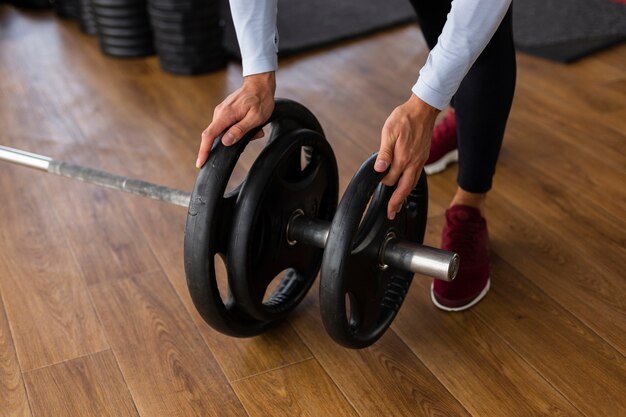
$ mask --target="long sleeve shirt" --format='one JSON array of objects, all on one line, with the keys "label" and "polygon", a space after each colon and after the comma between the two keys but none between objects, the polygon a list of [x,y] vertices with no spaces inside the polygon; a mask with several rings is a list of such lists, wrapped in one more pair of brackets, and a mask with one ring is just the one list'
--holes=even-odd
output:
[{"label": "long sleeve shirt", "polygon": [[[418,97],[430,105],[441,110],[449,103],[466,74],[492,37],[510,6],[511,0],[453,0],[446,22],[435,46],[430,52],[426,62],[419,72],[419,76],[411,91]],[[277,70],[278,66],[277,62],[278,42],[277,19],[277,0],[230,0],[231,10],[242,56],[243,76]]]}]

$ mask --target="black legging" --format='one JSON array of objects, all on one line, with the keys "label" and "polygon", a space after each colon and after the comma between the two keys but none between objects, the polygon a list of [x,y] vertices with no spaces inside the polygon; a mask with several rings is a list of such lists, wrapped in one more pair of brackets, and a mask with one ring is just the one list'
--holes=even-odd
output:
[{"label": "black legging", "polygon": [[[463,190],[474,193],[486,193],[492,186],[492,182],[514,93],[516,77],[516,64],[512,32],[512,14],[510,8],[492,38],[461,83],[452,101],[456,117],[458,137],[459,165],[457,183]],[[423,34],[430,49],[434,47],[446,21],[447,15],[451,7],[451,0],[410,0],[417,13]]]}]

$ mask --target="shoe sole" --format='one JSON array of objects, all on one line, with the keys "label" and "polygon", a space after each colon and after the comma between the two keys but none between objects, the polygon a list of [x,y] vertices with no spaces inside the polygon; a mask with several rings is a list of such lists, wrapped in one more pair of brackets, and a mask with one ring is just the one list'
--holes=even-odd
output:
[{"label": "shoe sole", "polygon": [[437,301],[435,297],[433,288],[434,284],[431,284],[431,299],[434,305],[438,308],[445,311],[450,312],[457,312],[469,309],[475,305],[479,302],[485,297],[488,292],[490,288],[490,278],[489,278],[486,285],[476,298],[469,303],[465,305],[457,307],[448,307],[441,304]]},{"label": "shoe sole", "polygon": [[447,166],[453,163],[458,162],[458,149],[449,152],[437,161],[423,167],[427,175],[431,175],[439,173],[445,170]]}]

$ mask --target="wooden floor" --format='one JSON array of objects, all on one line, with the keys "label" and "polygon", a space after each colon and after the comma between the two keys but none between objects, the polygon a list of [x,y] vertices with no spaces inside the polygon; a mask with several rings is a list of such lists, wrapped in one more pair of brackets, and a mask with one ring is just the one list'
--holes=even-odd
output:
[{"label": "wooden floor", "polygon": [[[540,415],[626,417],[626,99],[626,44],[567,67],[520,54],[516,97],[487,214],[492,242],[492,289],[486,299],[468,313],[448,314],[436,310],[429,300],[429,280],[417,278],[392,329],[373,347],[357,352],[334,345],[322,328],[315,287],[288,321],[261,337],[243,340],[226,337],[209,328],[194,309],[187,292],[182,261],[182,233],[186,210],[0,163],[0,416],[293,416],[536,416]],[[102,56],[94,39],[81,34],[73,23],[59,21],[49,14],[24,14],[0,5],[0,143],[188,190],[195,180],[195,154],[201,132],[210,120],[213,107],[240,83],[240,66],[203,77],[177,77],[160,72],[156,59],[120,60]],[[319,117],[339,159],[342,190],[362,160],[378,148],[380,128],[389,112],[406,98],[427,50],[417,27],[410,26],[284,61],[279,75],[278,95],[303,102]],[[456,167],[429,180],[431,194],[427,243],[438,245],[443,213],[455,188]],[[241,179],[259,146],[248,151],[234,177]]]}]

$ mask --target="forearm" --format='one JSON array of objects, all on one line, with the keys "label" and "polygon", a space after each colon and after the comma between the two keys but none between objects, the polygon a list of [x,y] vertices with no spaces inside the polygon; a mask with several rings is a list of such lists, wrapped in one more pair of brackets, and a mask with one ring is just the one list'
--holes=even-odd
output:
[{"label": "forearm", "polygon": [[231,12],[242,56],[243,75],[245,76],[277,70],[278,33],[276,28],[277,14],[277,0],[230,0]]},{"label": "forearm", "polygon": [[511,0],[454,0],[446,22],[436,45],[430,53],[426,63],[420,71],[420,77],[412,89],[413,93],[427,103],[441,110],[447,105],[467,73],[486,46],[499,26],[511,3]]}]

